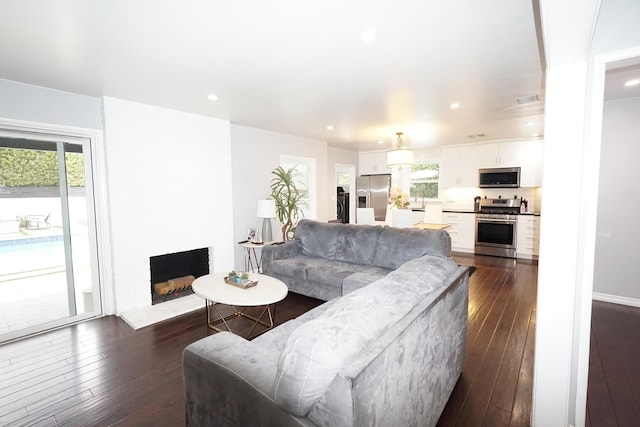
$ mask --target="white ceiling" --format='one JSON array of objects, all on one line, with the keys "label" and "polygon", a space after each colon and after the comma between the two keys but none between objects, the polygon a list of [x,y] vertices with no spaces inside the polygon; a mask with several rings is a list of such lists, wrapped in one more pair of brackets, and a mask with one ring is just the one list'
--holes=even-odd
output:
[{"label": "white ceiling", "polygon": [[631,80],[640,80],[640,58],[631,58],[627,60],[610,63],[606,72],[605,83],[605,90],[604,97],[605,101],[610,100],[638,97],[640,96],[640,84],[630,87],[625,86],[625,83]]},{"label": "white ceiling", "polygon": [[[543,135],[544,81],[532,1],[496,0],[351,0],[347,1],[253,0],[1,0],[0,19],[0,77],[92,96],[110,96],[225,119],[237,124],[326,141],[332,146],[364,151],[390,148],[398,131],[403,131],[405,146],[419,148],[474,141],[531,138],[534,131]],[[359,38],[364,29],[375,29],[377,40],[366,44]],[[540,101],[520,106],[515,98],[536,94]],[[208,101],[207,93],[218,94],[218,101]],[[458,101],[462,106],[454,111],[449,105]]]}]

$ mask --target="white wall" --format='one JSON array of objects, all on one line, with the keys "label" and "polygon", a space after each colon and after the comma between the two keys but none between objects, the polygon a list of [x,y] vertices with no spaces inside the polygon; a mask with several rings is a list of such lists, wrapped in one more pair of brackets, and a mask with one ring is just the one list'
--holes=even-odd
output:
[{"label": "white wall", "polygon": [[[232,208],[234,214],[233,239],[235,246],[235,268],[244,268],[244,252],[237,242],[245,239],[249,228],[259,228],[262,221],[256,217],[257,200],[269,197],[270,193],[271,171],[280,165],[280,155],[286,155],[311,158],[316,159],[317,183],[317,220],[328,221],[329,211],[329,203],[328,192],[329,182],[326,175],[327,167],[327,144],[323,141],[314,140],[237,125],[231,125],[232,178],[233,183]],[[277,221],[273,221],[274,239],[282,235]],[[219,185],[225,185],[224,181]]]},{"label": "white wall", "polygon": [[637,226],[637,213],[640,208],[640,181],[637,177],[640,148],[637,143],[640,132],[640,97],[605,102],[602,133],[602,147],[600,169],[600,183],[598,203],[595,270],[593,292],[604,294],[613,299],[618,297],[635,299],[640,305],[640,287],[637,282],[636,256],[640,239],[640,230]]},{"label": "white wall", "polygon": [[100,98],[71,93],[8,80],[0,79],[0,117],[6,119],[21,120],[33,122],[68,126],[91,129],[102,129],[102,107]]},{"label": "white wall", "polygon": [[117,315],[132,308],[149,306],[151,302],[149,260],[151,256],[206,247],[210,248],[210,267],[213,272],[232,269],[234,238],[232,231],[234,220],[231,205],[231,169],[230,124],[226,121],[110,98],[104,99],[106,162],[111,233],[113,283],[106,284],[114,289]]}]

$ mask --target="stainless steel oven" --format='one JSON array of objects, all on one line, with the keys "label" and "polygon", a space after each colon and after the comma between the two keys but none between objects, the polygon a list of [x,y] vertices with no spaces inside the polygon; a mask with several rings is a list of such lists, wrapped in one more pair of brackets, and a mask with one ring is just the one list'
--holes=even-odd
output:
[{"label": "stainless steel oven", "polygon": [[485,255],[497,256],[511,258],[516,258],[517,240],[517,223],[520,201],[517,199],[482,199],[480,202],[480,210],[476,213],[475,224],[475,253]]}]

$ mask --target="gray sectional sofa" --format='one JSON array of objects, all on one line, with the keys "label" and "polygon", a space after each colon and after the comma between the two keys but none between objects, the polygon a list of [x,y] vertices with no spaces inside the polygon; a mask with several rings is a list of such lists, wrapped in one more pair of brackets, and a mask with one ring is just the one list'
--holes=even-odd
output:
[{"label": "gray sectional sofa", "polygon": [[371,284],[331,300],[295,319],[287,322],[250,341],[227,332],[218,333],[188,345],[183,355],[186,413],[187,426],[413,426],[428,427],[436,424],[461,372],[465,356],[467,331],[468,269],[441,255],[425,255],[410,260]]},{"label": "gray sectional sofa", "polygon": [[294,240],[288,241],[281,245],[269,245],[262,248],[262,273],[279,279],[286,283],[290,291],[327,301],[333,298],[344,295],[369,284],[385,276],[409,260],[425,255],[435,255],[450,256],[451,244],[449,235],[446,231],[406,229],[379,226],[323,223],[304,219],[297,224]]}]

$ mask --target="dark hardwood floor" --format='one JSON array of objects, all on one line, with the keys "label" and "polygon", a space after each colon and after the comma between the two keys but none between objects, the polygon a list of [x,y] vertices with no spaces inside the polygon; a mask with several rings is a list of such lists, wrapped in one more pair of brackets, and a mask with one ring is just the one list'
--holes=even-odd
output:
[{"label": "dark hardwood floor", "polygon": [[[19,341],[0,346],[0,426],[53,425],[183,426],[184,422],[181,352],[186,345],[208,335],[203,310],[136,331],[114,316],[94,320]],[[468,351],[463,373],[439,422],[438,426],[528,426],[531,409],[537,268],[533,263],[497,258],[456,254],[455,259],[461,264],[477,266],[477,271],[471,276],[470,287]],[[277,308],[276,323],[282,323],[318,305],[320,301],[291,293]]]},{"label": "dark hardwood floor", "polygon": [[592,322],[590,352],[589,379],[587,398],[587,410],[586,425],[596,427],[604,426],[621,427],[640,426],[640,308],[594,301],[592,309]]}]

